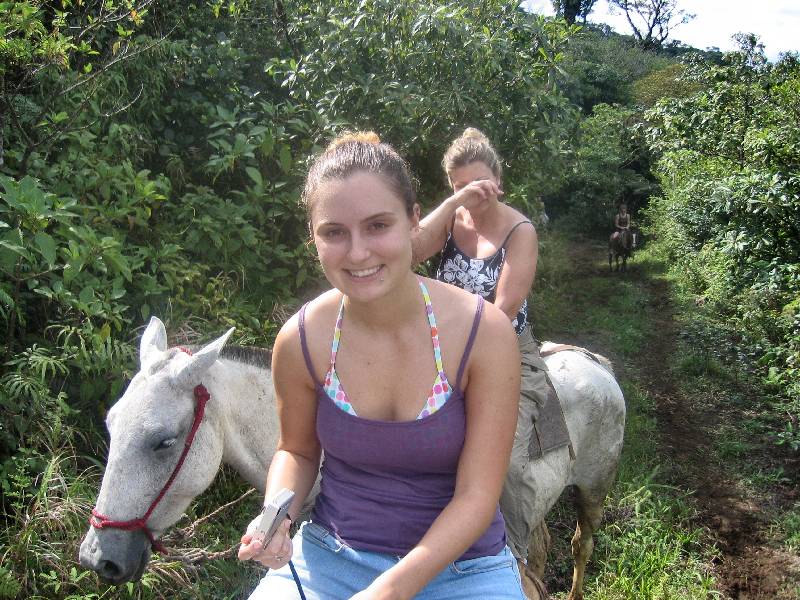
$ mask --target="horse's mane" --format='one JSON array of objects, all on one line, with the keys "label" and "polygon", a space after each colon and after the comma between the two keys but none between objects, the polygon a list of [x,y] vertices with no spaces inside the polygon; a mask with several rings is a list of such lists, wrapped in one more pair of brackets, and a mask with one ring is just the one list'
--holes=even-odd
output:
[{"label": "horse's mane", "polygon": [[[269,370],[271,366],[271,359],[272,353],[269,349],[257,347],[249,347],[232,345],[223,347],[220,353],[219,358],[230,360],[263,369]],[[168,350],[165,356],[148,367],[148,373],[151,375],[159,371],[166,366],[177,353],[181,352],[181,348],[173,347]],[[185,348],[192,352],[199,350],[202,346],[189,345]]]},{"label": "horse's mane", "polygon": [[264,369],[269,369],[271,365],[271,359],[272,353],[269,349],[258,347],[232,346],[224,346],[220,353],[220,358],[231,360]]}]

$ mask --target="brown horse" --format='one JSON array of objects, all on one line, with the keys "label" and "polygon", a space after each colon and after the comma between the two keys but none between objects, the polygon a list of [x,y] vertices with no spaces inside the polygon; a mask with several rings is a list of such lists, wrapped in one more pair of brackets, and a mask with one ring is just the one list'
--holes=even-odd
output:
[{"label": "brown horse", "polygon": [[621,269],[624,273],[627,269],[627,260],[632,254],[635,244],[635,236],[629,228],[625,228],[615,232],[610,236],[609,243],[609,252],[608,254],[609,268],[612,269],[614,260],[616,264],[616,270],[620,272],[620,256],[622,259],[622,265]]}]

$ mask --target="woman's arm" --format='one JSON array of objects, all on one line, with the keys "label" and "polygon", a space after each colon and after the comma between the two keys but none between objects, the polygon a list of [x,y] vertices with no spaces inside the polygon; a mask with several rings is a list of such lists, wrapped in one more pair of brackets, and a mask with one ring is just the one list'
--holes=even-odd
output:
[{"label": "woman's arm", "polygon": [[520,359],[516,336],[507,317],[493,306],[487,303],[469,362],[465,379],[466,435],[459,463],[454,496],[437,518],[419,543],[396,565],[381,575],[363,592],[353,599],[411,599],[450,563],[459,558],[485,531],[494,517],[509,462],[517,419],[520,383]]},{"label": "woman's arm", "polygon": [[[296,518],[317,477],[321,451],[315,428],[317,404],[315,385],[306,367],[299,339],[298,320],[296,315],[286,323],[278,334],[273,348],[272,361],[272,374],[280,426],[279,442],[268,472],[265,497],[270,498],[282,488],[288,488],[296,493],[288,514],[292,519]],[[281,550],[287,548],[288,526],[276,534],[266,548],[247,534],[243,535],[239,556],[241,560],[255,559],[274,569],[274,555],[286,555]]]},{"label": "woman's arm", "polygon": [[504,312],[511,321],[515,319],[523,302],[531,291],[535,279],[538,257],[538,238],[535,228],[528,224],[522,224],[514,231],[507,243],[505,260],[497,286],[494,304]]},{"label": "woman's arm", "polygon": [[413,258],[414,264],[420,263],[441,251],[445,244],[448,232],[456,212],[460,206],[464,206],[468,209],[491,197],[499,197],[503,193],[493,180],[478,180],[472,182],[445,200],[421,221],[419,227],[414,233],[412,239]]}]

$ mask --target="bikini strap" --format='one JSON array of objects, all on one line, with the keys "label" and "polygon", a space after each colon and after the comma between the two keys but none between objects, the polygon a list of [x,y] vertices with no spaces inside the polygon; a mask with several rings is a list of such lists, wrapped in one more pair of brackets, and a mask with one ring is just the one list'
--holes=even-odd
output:
[{"label": "bikini strap", "polygon": [[298,317],[298,323],[301,346],[305,362],[312,379],[318,385],[310,353],[307,342],[305,330],[305,311],[308,304],[306,302],[300,309]]},{"label": "bikini strap", "polygon": [[428,290],[421,278],[417,279],[422,292],[426,307],[426,312],[429,326],[431,333],[431,337],[437,371],[440,375],[444,375],[444,370],[438,333],[438,329],[433,310],[432,301]]},{"label": "bikini strap", "polygon": [[338,352],[341,336],[341,330],[344,308],[344,295],[342,297],[334,329],[331,351],[330,365],[330,369],[333,370],[335,366],[336,357]]},{"label": "bikini strap", "polygon": [[511,236],[518,226],[528,223],[526,224],[532,224],[530,220],[524,220],[517,223],[513,226],[509,232],[501,245],[501,248],[504,248],[506,245]]},{"label": "bikini strap", "polygon": [[484,299],[478,295],[478,301],[472,326],[457,373],[456,382],[457,387],[461,390],[461,379],[475,339],[482,314],[484,306]]}]

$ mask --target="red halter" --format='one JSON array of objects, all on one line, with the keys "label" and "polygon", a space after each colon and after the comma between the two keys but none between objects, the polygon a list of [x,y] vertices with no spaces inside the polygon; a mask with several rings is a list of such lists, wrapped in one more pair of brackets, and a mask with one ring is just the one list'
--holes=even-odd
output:
[{"label": "red halter", "polygon": [[[97,529],[108,528],[116,528],[128,531],[142,530],[151,543],[152,547],[162,554],[166,553],[166,549],[154,536],[146,524],[149,518],[172,484],[180,470],[192,445],[195,435],[202,421],[206,404],[211,396],[205,387],[201,384],[194,387],[194,396],[196,401],[194,415],[194,420],[185,441],[182,453],[168,480],[142,517],[126,521],[118,521],[112,520],[98,512],[95,506],[92,510],[92,515],[89,519],[90,525]],[[192,355],[191,351],[183,347],[178,347],[179,350]]]}]

